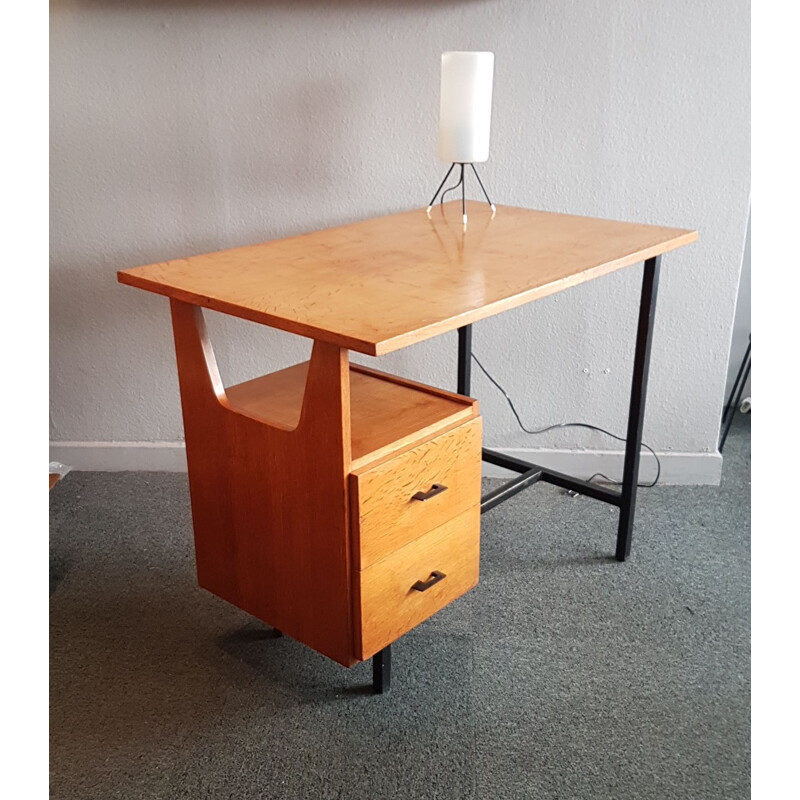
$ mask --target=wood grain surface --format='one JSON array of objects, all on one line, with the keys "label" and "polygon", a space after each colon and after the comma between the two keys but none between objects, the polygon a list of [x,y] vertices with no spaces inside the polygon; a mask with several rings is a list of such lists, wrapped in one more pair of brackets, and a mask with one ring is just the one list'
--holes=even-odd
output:
[{"label": "wood grain surface", "polygon": [[[351,365],[350,370],[351,424],[351,470],[392,454],[477,413],[477,402],[458,395],[381,372]],[[235,410],[291,431],[298,424],[307,378],[309,361],[226,389],[227,402]]]},{"label": "wood grain surface", "polygon": [[693,231],[499,206],[493,220],[483,203],[468,202],[469,230],[462,231],[460,201],[435,207],[430,220],[422,208],[299,236],[120,271],[120,282],[374,356],[389,352],[694,242],[698,234]]},{"label": "wood grain surface", "polygon": [[[359,658],[367,659],[476,585],[479,574],[479,539],[480,507],[476,505],[431,532],[399,549],[354,576],[360,609],[360,643]],[[446,577],[426,591],[420,592],[411,588],[416,581],[426,581],[435,569],[444,573]]]},{"label": "wood grain surface", "polygon": [[199,585],[342,664],[355,664],[351,588],[347,479],[350,461],[349,367],[347,352],[325,342],[314,342],[300,418],[294,431],[268,424],[231,407],[221,380],[199,308],[173,299],[172,314],[184,424]]},{"label": "wood grain surface", "polygon": [[[386,555],[428,532],[480,502],[481,480],[482,418],[478,417],[376,466],[351,474],[351,516],[353,520],[353,555],[360,558],[358,568],[362,570]],[[445,490],[425,501],[412,499],[415,493],[429,491],[434,484],[447,486]]]}]

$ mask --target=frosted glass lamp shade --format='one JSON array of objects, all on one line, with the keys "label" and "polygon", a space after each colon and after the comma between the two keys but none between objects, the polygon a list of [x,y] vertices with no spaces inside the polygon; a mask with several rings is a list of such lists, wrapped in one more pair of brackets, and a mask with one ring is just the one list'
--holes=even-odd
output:
[{"label": "frosted glass lamp shade", "polygon": [[493,52],[446,52],[442,54],[439,135],[439,156],[442,161],[453,163],[473,163],[484,162],[488,159],[490,134],[494,60]]}]

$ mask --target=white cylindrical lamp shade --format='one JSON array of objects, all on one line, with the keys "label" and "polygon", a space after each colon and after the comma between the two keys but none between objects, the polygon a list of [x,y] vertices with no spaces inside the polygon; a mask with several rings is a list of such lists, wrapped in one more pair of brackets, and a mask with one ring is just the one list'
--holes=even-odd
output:
[{"label": "white cylindrical lamp shade", "polygon": [[441,87],[439,133],[439,156],[442,161],[456,163],[479,163],[488,160],[491,119],[491,106],[493,82],[494,56],[493,52],[444,52],[441,58]]}]

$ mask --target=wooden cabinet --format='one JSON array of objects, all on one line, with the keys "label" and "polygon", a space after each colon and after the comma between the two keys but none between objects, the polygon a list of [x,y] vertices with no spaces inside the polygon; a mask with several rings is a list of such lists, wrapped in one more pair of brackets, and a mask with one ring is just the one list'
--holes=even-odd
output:
[{"label": "wooden cabinet", "polygon": [[183,411],[199,585],[340,663],[349,666],[372,655],[475,585],[478,577],[481,451],[481,424],[476,400],[363,367],[350,365],[346,349],[315,341],[311,361],[231,387],[223,387],[199,307],[171,300]]}]

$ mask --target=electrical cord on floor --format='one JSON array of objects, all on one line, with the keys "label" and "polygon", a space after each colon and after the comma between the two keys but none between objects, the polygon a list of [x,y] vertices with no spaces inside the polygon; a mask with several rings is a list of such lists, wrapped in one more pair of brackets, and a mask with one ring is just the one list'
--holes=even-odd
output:
[{"label": "electrical cord on floor", "polygon": [[[532,430],[525,426],[511,398],[505,390],[483,365],[473,352],[472,357],[480,369],[489,380],[504,396],[515,417],[520,428],[526,433],[532,435],[542,434],[555,429],[573,427],[577,427],[599,432],[619,441],[626,442],[626,439],[599,427],[587,423],[577,422],[570,422],[558,423],[538,429]],[[642,442],[642,447],[646,448],[655,458],[657,466],[657,474],[652,483],[640,483],[636,485],[640,488],[651,488],[656,485],[660,477],[661,467],[660,461],[655,451],[648,445]],[[616,481],[599,472],[592,475],[588,480],[588,483],[599,477],[614,485],[622,485],[620,481]]]}]

